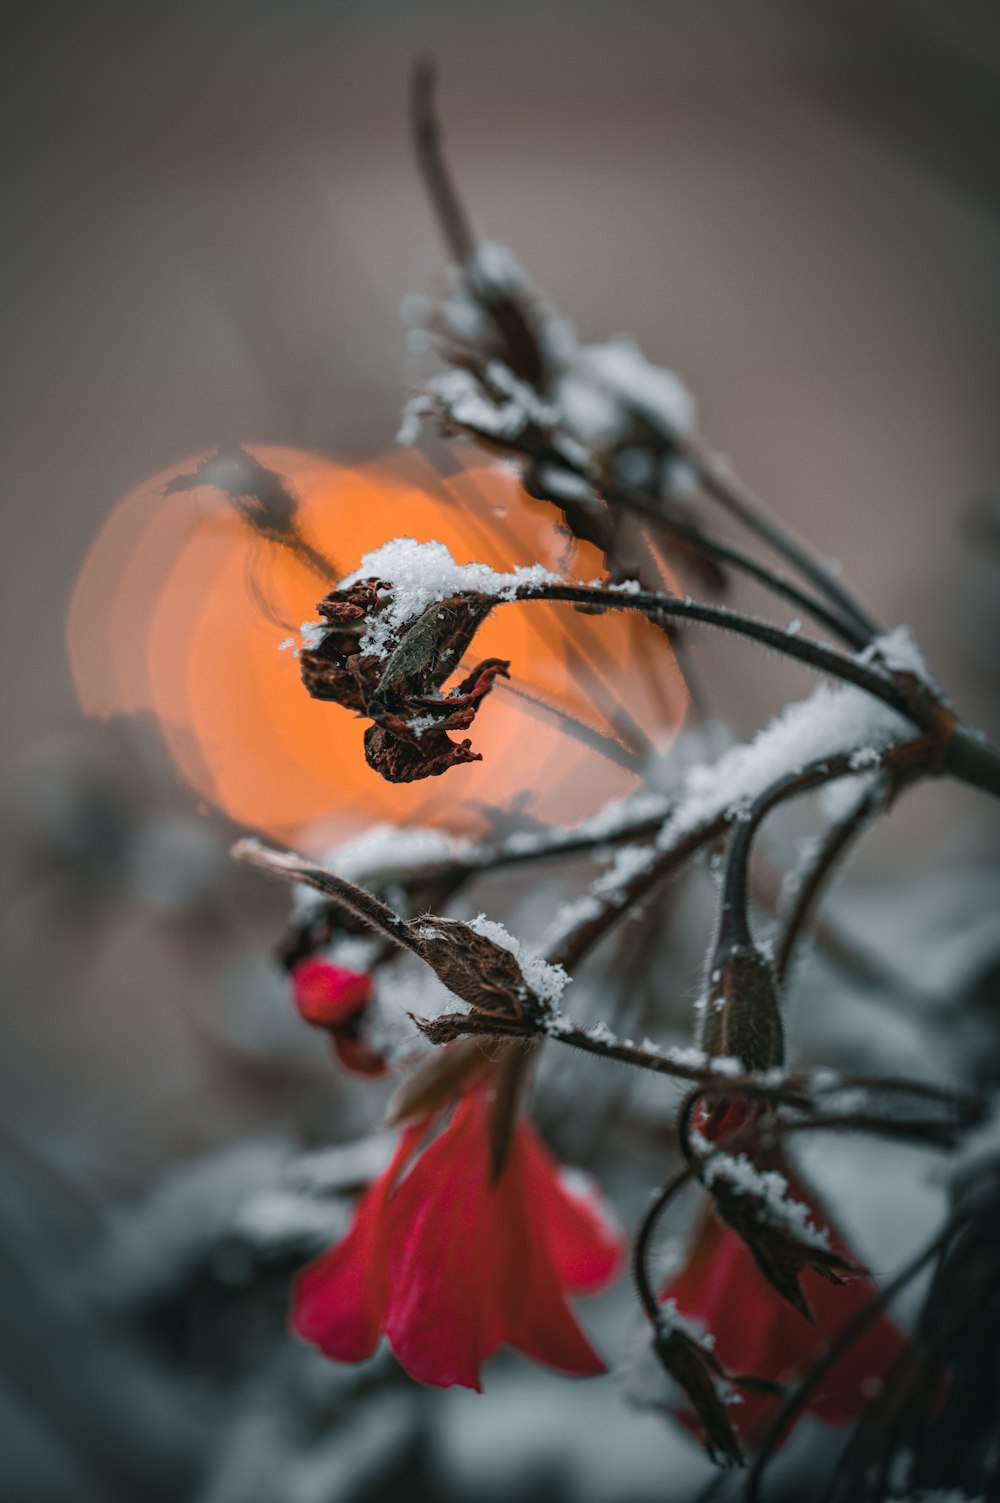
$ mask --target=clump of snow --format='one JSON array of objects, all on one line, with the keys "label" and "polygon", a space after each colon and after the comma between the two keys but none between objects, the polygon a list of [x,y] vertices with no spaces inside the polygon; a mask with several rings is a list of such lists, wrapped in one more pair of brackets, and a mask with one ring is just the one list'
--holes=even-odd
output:
[{"label": "clump of snow", "polygon": [[877,765],[886,751],[913,730],[907,721],[881,701],[849,684],[833,686],[820,682],[805,699],[790,704],[749,743],[732,747],[713,764],[690,766],[683,781],[676,815],[664,825],[658,842],[665,848],[673,844],[681,835],[725,812],[734,818],[745,814],[753,800],[777,779],[793,773],[815,761],[853,751],[860,770]]},{"label": "clump of snow", "polygon": [[531,387],[520,381],[501,361],[491,361],[486,368],[486,382],[498,395],[491,395],[474,373],[462,367],[452,368],[431,378],[423,391],[410,400],[404,409],[403,432],[407,431],[407,423],[440,407],[456,426],[469,429],[500,441],[517,441],[528,427],[553,428],[559,416],[554,407],[541,401]]},{"label": "clump of snow", "polygon": [[556,387],[556,400],[569,433],[588,448],[599,452],[621,441],[631,425],[631,414],[636,413],[666,438],[688,430],[693,426],[695,411],[692,395],[674,373],[659,368],[650,363],[630,338],[620,336],[605,343],[577,347]]},{"label": "clump of snow", "polygon": [[544,934],[544,944],[547,949],[554,949],[577,929],[599,917],[607,905],[589,891],[576,898],[559,903]]},{"label": "clump of snow", "polygon": [[667,1336],[678,1334],[684,1336],[696,1345],[709,1352],[714,1351],[715,1337],[713,1333],[705,1330],[679,1312],[675,1300],[667,1299],[660,1304],[657,1317],[657,1323],[660,1333]]},{"label": "clump of snow", "polygon": [[902,624],[876,637],[869,646],[859,654],[859,660],[868,663],[880,664],[894,671],[910,672],[929,684],[933,684],[933,680],[924,658],[912,635],[910,628]]},{"label": "clump of snow", "polygon": [[[810,1209],[802,1203],[789,1198],[787,1178],[776,1170],[758,1171],[745,1155],[733,1156],[714,1152],[704,1165],[703,1180],[708,1188],[720,1181],[737,1194],[747,1194],[760,1201],[773,1224],[786,1227],[802,1244],[827,1251],[830,1245],[829,1229],[817,1227],[812,1221]],[[712,1145],[702,1140],[710,1151]]]},{"label": "clump of snow", "polygon": [[[483,379],[458,358],[448,370],[432,378],[407,405],[399,441],[414,442],[422,418],[443,410],[455,425],[515,449],[529,425],[547,430],[553,449],[569,467],[551,474],[543,481],[559,499],[588,499],[590,489],[571,471],[588,469],[595,455],[616,451],[613,462],[616,472],[625,482],[665,494],[680,494],[693,483],[690,467],[670,453],[663,454],[664,443],[694,428],[694,398],[677,375],[651,364],[631,338],[620,335],[600,344],[582,345],[574,328],[535,287],[507,248],[487,241],[478,247],[469,270],[451,273],[449,292],[434,306],[410,300],[405,316],[422,320],[428,330],[479,356]],[[519,380],[498,357],[498,331],[486,305],[498,295],[515,301],[527,314],[550,375],[551,401]],[[636,433],[645,425],[659,440],[647,444]]]},{"label": "clump of snow", "polygon": [[563,902],[558,907],[545,933],[544,941],[546,949],[552,949],[576,929],[596,918],[609,907],[619,906],[624,901],[628,884],[638,875],[648,870],[653,865],[657,852],[653,845],[628,845],[617,853],[609,865],[590,885],[587,891],[577,898]]},{"label": "clump of snow", "polygon": [[608,867],[591,885],[591,891],[595,898],[614,901],[623,897],[626,889],[635,877],[649,870],[655,861],[656,849],[650,845],[633,844],[622,847]]},{"label": "clump of snow", "polygon": [[504,926],[481,913],[469,922],[469,928],[511,953],[517,961],[528,985],[541,1000],[552,1007],[557,1006],[570,978],[562,966],[551,964],[507,931]]},{"label": "clump of snow", "polygon": [[512,600],[523,587],[565,582],[542,565],[516,566],[510,573],[499,573],[484,563],[458,564],[444,544],[437,541],[419,542],[412,538],[396,538],[364,556],[359,567],[341,582],[344,587],[365,579],[376,578],[386,583],[389,592],[380,594],[380,610],[370,620],[360,645],[365,654],[387,658],[401,632],[434,604],[464,593],[479,594],[495,600]]}]

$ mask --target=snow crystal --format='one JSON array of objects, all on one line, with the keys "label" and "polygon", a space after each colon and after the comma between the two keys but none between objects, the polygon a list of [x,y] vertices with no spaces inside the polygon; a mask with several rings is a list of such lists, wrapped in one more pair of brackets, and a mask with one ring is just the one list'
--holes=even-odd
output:
[{"label": "snow crystal", "polygon": [[[559,415],[554,407],[542,401],[530,386],[519,380],[501,361],[490,361],[485,372],[486,387],[474,373],[463,367],[455,367],[430,378],[423,392],[411,399],[404,410],[404,428],[408,417],[424,415],[438,404],[455,424],[501,441],[517,440],[529,426],[550,429],[556,425]],[[490,386],[499,394],[492,396]]]},{"label": "snow crystal", "polygon": [[831,686],[820,682],[807,698],[790,704],[749,743],[732,747],[712,765],[693,765],[684,777],[676,815],[665,824],[658,841],[666,849],[681,835],[725,812],[737,818],[772,782],[822,758],[838,755],[854,746],[860,766],[869,766],[910,730],[909,723],[877,699],[850,685]]},{"label": "snow crystal", "polygon": [[712,1351],[715,1343],[714,1334],[706,1331],[679,1312],[675,1300],[667,1299],[660,1304],[657,1316],[657,1323],[661,1333],[668,1336],[674,1334],[682,1335],[704,1350]]},{"label": "snow crystal", "polygon": [[620,441],[630,426],[631,415],[636,412],[665,437],[688,431],[694,425],[694,403],[689,391],[675,374],[652,365],[631,339],[620,336],[603,344],[578,347],[556,387],[556,399],[570,434],[590,449],[601,451]]},{"label": "snow crystal", "polygon": [[513,936],[499,923],[481,913],[474,919],[469,921],[469,926],[477,933],[510,952],[518,962],[527,984],[542,1001],[552,1006],[557,1005],[570,978],[562,966],[552,965]]},{"label": "snow crystal", "polygon": [[830,1236],[828,1229],[816,1227],[810,1219],[810,1209],[803,1203],[790,1199],[787,1194],[788,1184],[786,1177],[776,1170],[758,1171],[745,1155],[734,1156],[714,1152],[704,1165],[703,1180],[707,1187],[721,1180],[736,1194],[748,1194],[762,1201],[769,1217],[774,1223],[785,1226],[802,1244],[825,1250],[829,1250]]},{"label": "snow crystal", "polygon": [[[406,537],[394,539],[364,556],[359,567],[342,581],[343,588],[364,579],[377,578],[390,586],[389,593],[380,595],[380,611],[370,619],[360,647],[372,656],[387,657],[403,629],[421,616],[430,605],[464,593],[476,593],[498,600],[511,600],[521,587],[563,582],[561,578],[540,565],[518,566],[510,573],[498,573],[485,563],[458,564],[444,544],[437,541],[420,542]],[[325,627],[315,628],[321,634]]]}]

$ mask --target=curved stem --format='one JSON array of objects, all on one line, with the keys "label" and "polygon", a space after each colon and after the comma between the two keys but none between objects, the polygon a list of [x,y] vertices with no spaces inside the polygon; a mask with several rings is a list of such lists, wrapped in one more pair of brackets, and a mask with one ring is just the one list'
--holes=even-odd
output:
[{"label": "curved stem", "polygon": [[296,881],[313,888],[342,906],[397,945],[422,958],[424,954],[423,947],[404,919],[372,893],[293,853],[276,851],[263,846],[256,839],[242,839],[233,845],[231,853],[234,859],[272,875]]},{"label": "curved stem", "polygon": [[881,633],[882,627],[830,570],[801,543],[768,515],[763,504],[746,485],[719,464],[697,438],[681,434],[676,440],[680,453],[695,469],[706,491],[745,527],[763,540],[807,578],[861,630],[869,641]]},{"label": "curved stem", "polygon": [[607,609],[634,610],[653,619],[675,617],[735,633],[803,663],[828,676],[848,682],[881,700],[900,714],[923,728],[930,721],[930,711],[917,704],[892,680],[865,667],[852,657],[800,636],[789,636],[787,632],[769,623],[725,608],[644,591],[627,591],[613,587],[553,584],[521,586],[509,598],[515,600],[542,600],[597,605]]},{"label": "curved stem", "polygon": [[883,791],[877,786],[867,790],[848,814],[832,825],[817,855],[797,888],[793,905],[785,921],[775,959],[775,973],[779,984],[787,977],[796,946],[812,918],[820,892],[830,878],[838,863],[844,859],[851,844],[861,837],[883,800]]},{"label": "curved stem", "polygon": [[692,1170],[686,1166],[676,1174],[657,1192],[638,1229],[632,1251],[632,1274],[639,1298],[645,1312],[655,1330],[660,1317],[658,1300],[649,1276],[647,1264],[653,1236],[660,1217],[676,1194],[692,1177]]},{"label": "curved stem", "polygon": [[828,782],[851,773],[854,751],[820,759],[796,774],[776,780],[758,796],[745,817],[735,823],[729,841],[720,907],[720,920],[716,949],[717,957],[736,947],[750,947],[753,941],[749,923],[749,870],[753,841],[763,820],[779,803],[803,795]]},{"label": "curved stem", "polygon": [[860,626],[852,616],[839,614],[783,576],[731,544],[721,542],[696,525],[682,518],[668,515],[645,493],[614,479],[601,470],[592,475],[582,466],[575,471],[585,480],[593,485],[609,504],[619,505],[640,515],[652,526],[686,542],[709,558],[747,576],[795,606],[858,651],[870,643],[873,634]]},{"label": "curved stem", "polygon": [[[778,804],[811,791],[828,782],[857,772],[856,750],[820,759],[795,774],[776,780],[754,800],[747,816],[736,823],[729,844],[722,897],[719,933],[716,948],[719,955],[735,946],[748,946],[753,943],[749,923],[748,874],[753,840],[764,818]],[[892,772],[899,783],[918,775],[925,763],[929,766],[934,747],[931,737],[919,737],[897,745],[882,755],[878,766]]]}]

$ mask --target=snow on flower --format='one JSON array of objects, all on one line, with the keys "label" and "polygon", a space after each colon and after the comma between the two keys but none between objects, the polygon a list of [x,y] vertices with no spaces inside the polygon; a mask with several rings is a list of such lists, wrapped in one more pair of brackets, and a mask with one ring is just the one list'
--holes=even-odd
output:
[{"label": "snow on flower", "polygon": [[377,579],[389,588],[379,596],[379,611],[369,617],[360,645],[364,653],[380,658],[387,657],[401,632],[434,604],[461,594],[474,593],[498,600],[510,599],[524,586],[564,582],[541,565],[519,566],[509,573],[500,573],[484,563],[458,564],[445,544],[434,540],[423,542],[402,536],[364,555],[358,568],[341,581],[342,589],[364,580]]}]

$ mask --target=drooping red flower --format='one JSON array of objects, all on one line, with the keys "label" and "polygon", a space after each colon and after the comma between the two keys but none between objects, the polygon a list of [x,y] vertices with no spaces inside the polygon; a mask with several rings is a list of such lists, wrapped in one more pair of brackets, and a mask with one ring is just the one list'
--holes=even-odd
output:
[{"label": "drooping red flower", "polygon": [[293,1000],[300,1015],[309,1024],[327,1029],[336,1028],[350,1021],[369,1000],[373,989],[370,975],[314,958],[298,962],[292,973]]},{"label": "drooping red flower", "polygon": [[300,961],[292,973],[292,992],[295,1005],[303,1020],[331,1035],[335,1056],[350,1073],[373,1076],[385,1075],[388,1068],[385,1058],[364,1034],[362,1023],[364,1012],[373,994],[373,982],[369,974],[338,966],[317,958]]},{"label": "drooping red flower", "polygon": [[[800,1274],[801,1290],[814,1315],[814,1325],[764,1278],[744,1241],[707,1206],[698,1224],[684,1264],[660,1289],[660,1302],[672,1301],[678,1313],[714,1335],[714,1353],[728,1373],[766,1378],[787,1387],[795,1385],[836,1336],[876,1292],[872,1279],[863,1272],[840,1283],[831,1282],[809,1267]],[[878,1393],[884,1376],[906,1344],[906,1338],[887,1316],[879,1314],[828,1371],[808,1400],[808,1411],[827,1424],[840,1425],[857,1420]],[[760,1444],[783,1401],[780,1396],[740,1388],[739,1401],[727,1409],[727,1416],[742,1442],[751,1449]],[[789,1194],[810,1209],[812,1222],[830,1231],[830,1250],[857,1268],[856,1259],[814,1198],[792,1179]],[[696,1434],[698,1425],[689,1409],[681,1409],[678,1418]]]},{"label": "drooping red flower", "polygon": [[337,1361],[358,1361],[370,1355],[385,1332],[400,1364],[416,1381],[444,1387],[456,1384],[480,1390],[480,1366],[504,1343],[564,1373],[586,1376],[603,1372],[605,1365],[572,1314],[565,1292],[590,1292],[604,1285],[620,1266],[624,1242],[592,1193],[569,1188],[532,1127],[519,1118],[499,1178],[490,1176],[490,1086],[479,1082],[460,1099],[446,1125],[431,1139],[440,1111],[406,1129],[391,1164],[362,1197],[346,1237],[305,1269],[295,1283],[292,1317],[294,1330]]}]

